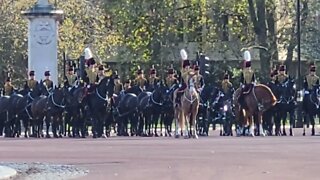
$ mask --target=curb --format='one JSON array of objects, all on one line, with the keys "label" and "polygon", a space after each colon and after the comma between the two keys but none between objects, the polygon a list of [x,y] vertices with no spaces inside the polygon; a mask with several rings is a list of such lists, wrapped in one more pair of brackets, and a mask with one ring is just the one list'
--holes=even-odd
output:
[{"label": "curb", "polygon": [[11,178],[17,175],[17,171],[15,169],[5,166],[0,166],[0,180],[7,179]]}]

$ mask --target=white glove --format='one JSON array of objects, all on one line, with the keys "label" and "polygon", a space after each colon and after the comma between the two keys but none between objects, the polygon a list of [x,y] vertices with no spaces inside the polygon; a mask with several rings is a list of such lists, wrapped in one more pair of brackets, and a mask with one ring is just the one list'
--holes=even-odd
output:
[{"label": "white glove", "polygon": [[180,83],[178,87],[181,88],[182,86]]},{"label": "white glove", "polygon": [[88,86],[87,84],[87,88],[90,88],[90,83]]},{"label": "white glove", "polygon": [[241,85],[242,88],[245,88],[245,85]]},{"label": "white glove", "polygon": [[304,94],[309,94],[310,93],[307,89],[306,91],[305,89]]}]

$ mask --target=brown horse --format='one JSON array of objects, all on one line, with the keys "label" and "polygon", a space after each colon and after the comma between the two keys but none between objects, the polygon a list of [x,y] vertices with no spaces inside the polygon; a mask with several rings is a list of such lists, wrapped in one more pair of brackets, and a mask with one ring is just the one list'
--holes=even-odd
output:
[{"label": "brown horse", "polygon": [[[181,98],[181,105],[179,106],[175,106],[175,111],[176,131],[176,137],[177,139],[180,135],[179,134],[182,130],[184,137],[188,138],[189,137],[188,128],[189,124],[191,127],[191,131],[193,138],[198,138],[196,131],[196,117],[197,117],[200,100],[199,95],[195,88],[194,79],[193,77],[189,77],[187,88],[184,91],[183,95]],[[185,128],[185,123],[187,126],[187,128]],[[191,125],[190,123],[191,120]]]},{"label": "brown horse", "polygon": [[259,131],[261,136],[265,135],[263,131],[262,124],[262,116],[264,112],[272,107],[276,104],[277,100],[275,96],[270,89],[270,88],[262,84],[260,84],[253,86],[253,88],[249,91],[244,93],[244,102],[246,105],[246,107],[241,107],[238,101],[241,92],[241,88],[237,89],[234,94],[233,99],[233,100],[235,107],[235,111],[236,119],[237,123],[240,127],[237,132],[237,135],[240,135],[242,132],[242,128],[246,126],[249,122],[250,129],[249,127],[249,135],[254,136],[254,124],[253,117],[256,117],[259,125]]}]

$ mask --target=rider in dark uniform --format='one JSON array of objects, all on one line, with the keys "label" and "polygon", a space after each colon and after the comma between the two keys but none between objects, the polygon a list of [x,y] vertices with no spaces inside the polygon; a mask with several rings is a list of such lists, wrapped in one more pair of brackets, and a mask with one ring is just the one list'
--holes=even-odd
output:
[{"label": "rider in dark uniform", "polygon": [[144,73],[142,69],[141,70],[139,66],[138,68],[137,72],[137,76],[134,81],[134,84],[140,87],[142,90],[146,90],[147,80],[144,76]]},{"label": "rider in dark uniform", "polygon": [[190,60],[188,60],[188,57],[186,52],[183,48],[180,52],[181,57],[183,61],[182,60],[182,65],[181,74],[179,82],[180,82],[179,87],[177,90],[175,90],[176,97],[175,102],[179,104],[180,104],[180,100],[182,95],[183,95],[184,91],[187,87],[187,84],[186,84],[191,75],[193,75],[194,74],[193,69],[190,68],[191,62],[190,64]]},{"label": "rider in dark uniform", "polygon": [[225,98],[230,99],[232,96],[234,92],[234,88],[232,83],[231,83],[229,79],[229,75],[230,74],[226,73],[225,72],[224,77],[221,84],[221,88],[225,96]]},{"label": "rider in dark uniform", "polygon": [[161,78],[157,77],[156,70],[154,67],[154,64],[150,70],[150,75],[148,83],[149,83],[148,86],[148,87],[150,91],[154,90],[154,88],[156,85],[160,80],[160,79]]},{"label": "rider in dark uniform", "polygon": [[29,80],[26,82],[25,89],[29,88],[31,91],[35,89],[35,88],[38,83],[35,79],[35,73],[34,71],[30,71],[29,74]]},{"label": "rider in dark uniform", "polygon": [[279,85],[283,85],[283,83],[287,81],[289,77],[286,73],[286,67],[285,65],[281,65],[279,69],[279,73],[276,77],[276,78],[275,82],[281,84]]},{"label": "rider in dark uniform", "polygon": [[120,94],[120,93],[124,88],[123,89],[123,84],[121,82],[119,75],[118,76],[117,72],[115,72],[114,77],[114,82],[115,86],[114,87],[114,93],[118,95]]},{"label": "rider in dark uniform", "polygon": [[179,83],[177,78],[175,76],[173,67],[172,67],[170,68],[169,68],[168,72],[168,76],[166,77],[165,82],[166,86],[170,89],[171,92],[173,90],[175,86]]},{"label": "rider in dark uniform", "polygon": [[72,86],[74,86],[77,79],[77,77],[74,72],[74,70],[72,66],[70,66],[68,70],[68,72],[66,76],[66,78],[67,82],[66,82],[69,87]]},{"label": "rider in dark uniform", "polygon": [[125,81],[124,85],[124,89],[123,90],[125,94],[131,87],[131,83],[132,83],[130,79],[129,78]]},{"label": "rider in dark uniform", "polygon": [[106,77],[104,73],[104,69],[103,65],[99,65],[97,75],[96,73],[96,77],[95,84],[99,84],[101,80],[105,78]]},{"label": "rider in dark uniform", "polygon": [[193,77],[195,80],[195,87],[198,92],[199,93],[200,93],[205,85],[203,76],[200,73],[200,69],[198,65],[195,65],[194,67],[194,71],[195,75]]},{"label": "rider in dark uniform", "polygon": [[251,56],[249,51],[246,51],[244,54],[245,58],[244,67],[241,74],[240,84],[241,86],[241,92],[239,97],[238,100],[241,106],[243,107],[245,106],[244,102],[244,98],[245,94],[247,94],[251,89],[254,85],[255,81],[255,76],[254,72],[251,68]]},{"label": "rider in dark uniform", "polygon": [[4,86],[4,95],[7,96],[11,96],[9,95],[13,94],[14,90],[14,87],[11,83],[11,79],[12,78],[8,77]]},{"label": "rider in dark uniform", "polygon": [[319,86],[319,78],[316,74],[316,66],[313,64],[311,64],[310,67],[310,73],[305,77],[304,82],[304,90],[303,107],[306,108],[307,106],[307,101],[310,95],[313,90],[314,86]]},{"label": "rider in dark uniform", "polygon": [[50,80],[50,71],[45,71],[44,76],[45,76],[45,80],[43,82],[45,86],[47,89],[48,90],[54,89],[53,88],[53,81]]}]

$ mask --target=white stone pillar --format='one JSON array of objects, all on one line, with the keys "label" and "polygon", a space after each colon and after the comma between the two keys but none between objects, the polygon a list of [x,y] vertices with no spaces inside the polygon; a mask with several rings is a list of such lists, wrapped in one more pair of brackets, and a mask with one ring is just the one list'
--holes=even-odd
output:
[{"label": "white stone pillar", "polygon": [[29,22],[28,29],[28,71],[34,70],[36,75],[36,80],[44,79],[44,72],[49,70],[51,75],[51,80],[53,81],[54,85],[58,85],[58,60],[57,56],[58,40],[58,29],[59,21],[63,12],[59,10],[55,10],[53,6],[49,4],[47,0],[38,0],[37,4],[29,10],[21,13],[28,18]]}]

